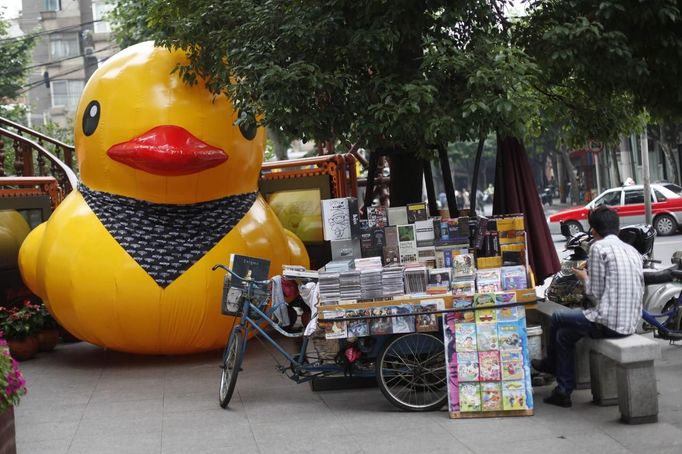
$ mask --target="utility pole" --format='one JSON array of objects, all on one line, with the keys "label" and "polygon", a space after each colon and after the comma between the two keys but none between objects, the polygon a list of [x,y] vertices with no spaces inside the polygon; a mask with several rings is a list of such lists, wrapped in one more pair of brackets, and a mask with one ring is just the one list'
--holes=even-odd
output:
[{"label": "utility pole", "polygon": [[84,70],[85,82],[87,82],[98,67],[98,61],[95,54],[94,33],[92,2],[91,0],[79,0],[79,5],[81,17],[81,30],[80,35],[81,49],[84,60]]},{"label": "utility pole", "polygon": [[640,146],[642,157],[642,174],[644,190],[645,221],[646,224],[651,225],[653,220],[652,211],[650,177],[649,160],[647,127],[645,126],[643,133],[641,135],[641,148]]}]

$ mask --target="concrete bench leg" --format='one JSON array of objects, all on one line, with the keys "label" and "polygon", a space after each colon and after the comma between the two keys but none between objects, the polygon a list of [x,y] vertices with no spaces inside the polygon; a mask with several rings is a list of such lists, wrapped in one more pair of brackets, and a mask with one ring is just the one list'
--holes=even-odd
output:
[{"label": "concrete bench leg", "polygon": [[617,382],[617,364],[612,360],[596,352],[590,351],[590,368],[591,388],[594,403],[601,406],[608,406],[618,404]]},{"label": "concrete bench leg", "polygon": [[657,422],[658,406],[657,386],[653,360],[635,363],[619,364],[617,368],[617,380],[619,409],[621,413],[621,421],[630,424],[637,424]]},{"label": "concrete bench leg", "polygon": [[586,389],[590,388],[590,340],[585,338],[577,342],[575,348],[575,375],[576,389]]}]

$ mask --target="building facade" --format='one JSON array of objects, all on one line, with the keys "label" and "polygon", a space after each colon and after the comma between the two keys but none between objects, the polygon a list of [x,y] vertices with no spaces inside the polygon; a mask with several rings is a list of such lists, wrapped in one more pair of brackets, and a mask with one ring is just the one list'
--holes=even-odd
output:
[{"label": "building facade", "polygon": [[112,6],[106,0],[23,0],[21,13],[17,21],[25,35],[36,35],[38,39],[32,55],[31,70],[27,87],[26,97],[30,111],[30,126],[40,126],[52,122],[62,127],[69,128],[73,126],[73,119],[84,85],[99,64],[119,50],[111,40],[109,24],[102,19]]}]

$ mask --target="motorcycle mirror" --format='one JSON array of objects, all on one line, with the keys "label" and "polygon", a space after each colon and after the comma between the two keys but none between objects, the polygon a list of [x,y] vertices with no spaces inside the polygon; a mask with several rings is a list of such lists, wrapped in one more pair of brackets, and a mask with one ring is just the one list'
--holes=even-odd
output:
[{"label": "motorcycle mirror", "polygon": [[561,233],[564,237],[569,238],[571,235],[570,229],[568,225],[569,224],[563,223],[565,222],[560,222],[560,229]]}]

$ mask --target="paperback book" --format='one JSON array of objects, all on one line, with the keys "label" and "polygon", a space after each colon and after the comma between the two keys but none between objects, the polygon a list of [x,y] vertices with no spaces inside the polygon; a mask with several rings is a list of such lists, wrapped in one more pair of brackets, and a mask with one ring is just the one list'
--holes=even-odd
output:
[{"label": "paperback book", "polygon": [[407,219],[408,223],[414,223],[417,221],[427,221],[428,217],[427,207],[425,202],[421,202],[417,203],[407,204],[406,208],[407,212]]},{"label": "paperback book", "polygon": [[523,380],[524,376],[524,371],[523,354],[521,349],[500,350],[501,368],[501,372],[502,380]]},{"label": "paperback book", "polygon": [[503,266],[501,269],[501,285],[503,290],[520,289],[524,289],[528,287],[527,282],[527,275],[525,266],[520,265],[518,266]]},{"label": "paperback book", "polygon": [[388,219],[389,225],[394,226],[408,224],[407,210],[405,206],[399,206],[395,207],[388,207]]},{"label": "paperback book", "polygon": [[423,301],[420,304],[414,305],[412,310],[415,314],[416,330],[418,332],[429,332],[438,331],[438,322],[437,315],[433,313],[444,308],[444,300],[432,300],[435,302]]},{"label": "paperback book", "polygon": [[477,270],[476,275],[476,279],[477,291],[480,293],[494,292],[498,292],[502,290],[501,287],[500,268],[490,268],[488,269],[481,269]]},{"label": "paperback book", "polygon": [[478,323],[476,327],[477,337],[477,343],[479,351],[483,351],[498,350],[498,342],[497,323]]},{"label": "paperback book", "polygon": [[501,382],[481,382],[481,397],[482,403],[481,407],[482,411],[499,411],[503,409]]},{"label": "paperback book", "polygon": [[457,352],[457,365],[458,379],[460,382],[473,381],[479,381],[479,361],[477,352]]},{"label": "paperback book", "polygon": [[475,315],[474,311],[459,311],[452,313],[452,317],[455,323],[476,323]]},{"label": "paperback book", "polygon": [[496,309],[492,308],[486,309],[478,309],[475,311],[476,317],[476,323],[494,323],[497,321],[496,318],[497,312],[496,314]]},{"label": "paperback book", "polygon": [[481,381],[498,381],[501,379],[500,360],[499,351],[479,351],[479,372]]},{"label": "paperback book", "polygon": [[525,311],[523,306],[509,306],[507,307],[497,308],[497,322],[515,322],[524,318],[525,316]]},{"label": "paperback book", "polygon": [[359,236],[359,216],[357,200],[356,198],[347,197],[343,198],[327,199],[321,201],[322,206],[323,234],[324,239],[328,241],[337,240],[347,240]]},{"label": "paperback book", "polygon": [[524,381],[507,381],[502,383],[503,407],[504,410],[523,410],[528,409],[528,403],[526,399],[526,391]]},{"label": "paperback book", "polygon": [[461,412],[478,412],[482,410],[481,393],[481,388],[479,383],[459,383],[459,406]]},{"label": "paperback book", "polygon": [[469,294],[458,294],[456,293],[453,298],[453,307],[457,309],[473,308],[473,295]]},{"label": "paperback book", "polygon": [[406,225],[398,225],[398,235],[400,259],[401,263],[417,262],[418,252],[414,225],[410,224]]},{"label": "paperback book", "polygon": [[522,327],[522,323],[516,322],[506,322],[504,323],[498,323],[499,346],[500,350],[514,350],[521,349],[523,345],[522,338],[522,332],[525,328]]},{"label": "paperback book", "polygon": [[473,295],[475,292],[475,280],[465,280],[463,281],[452,281],[452,290],[455,295]]},{"label": "paperback book", "polygon": [[450,288],[450,279],[451,281],[450,269],[446,268],[434,268],[428,270],[428,282],[426,292],[430,294],[444,294],[448,292]]},{"label": "paperback book", "polygon": [[457,323],[455,326],[455,334],[456,352],[473,352],[477,351],[476,334],[476,324],[472,323]]},{"label": "paperback book", "polygon": [[367,207],[367,219],[371,227],[383,228],[388,225],[388,214],[387,207],[383,206],[377,206],[373,207]]},{"label": "paperback book", "polygon": [[456,277],[467,277],[475,275],[475,265],[474,258],[473,254],[466,253],[465,254],[453,255],[452,260],[453,275]]}]

